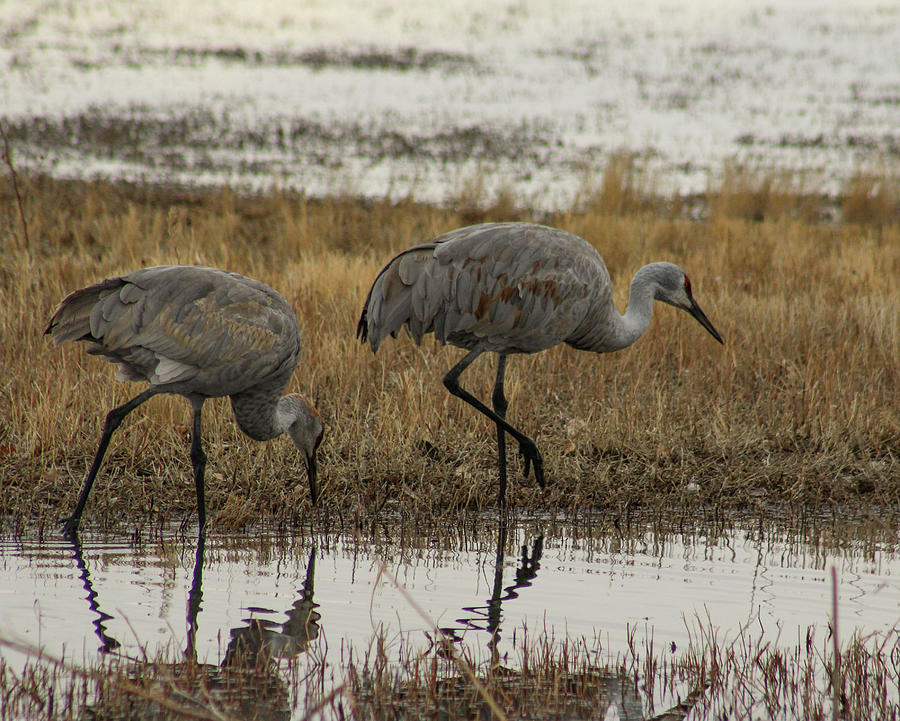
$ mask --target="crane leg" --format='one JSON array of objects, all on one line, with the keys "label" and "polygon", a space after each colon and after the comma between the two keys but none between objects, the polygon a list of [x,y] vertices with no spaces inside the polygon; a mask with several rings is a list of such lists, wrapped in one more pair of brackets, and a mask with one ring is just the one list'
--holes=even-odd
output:
[{"label": "crane leg", "polygon": [[[505,420],[508,403],[504,393],[504,382],[506,362],[506,355],[499,353],[496,379],[492,396],[493,409],[498,416]],[[499,472],[499,481],[498,504],[501,508],[505,507],[505,497],[507,481],[506,445],[505,431],[498,423],[497,428],[498,462]]]},{"label": "crane leg", "polygon": [[206,521],[204,480],[207,457],[202,447],[202,414],[203,398],[190,398],[193,409],[193,424],[190,457],[192,463],[196,490],[198,511],[199,525],[201,532],[205,526]]},{"label": "crane leg", "polygon": [[524,459],[524,475],[528,475],[529,469],[533,466],[536,480],[542,489],[545,485],[543,470],[543,460],[535,442],[512,425],[459,385],[459,376],[483,351],[479,349],[474,349],[466,354],[444,377],[443,382],[448,391],[471,405],[477,410],[492,420],[498,427],[511,435],[518,441],[520,452]]},{"label": "crane leg", "polygon": [[73,539],[77,532],[81,516],[89,495],[90,491],[108,447],[112,435],[127,415],[150,398],[160,392],[153,388],[149,388],[126,403],[110,411],[107,415],[100,442],[91,467],[86,478],[76,506],[71,516],[60,520],[64,523],[63,534]]}]

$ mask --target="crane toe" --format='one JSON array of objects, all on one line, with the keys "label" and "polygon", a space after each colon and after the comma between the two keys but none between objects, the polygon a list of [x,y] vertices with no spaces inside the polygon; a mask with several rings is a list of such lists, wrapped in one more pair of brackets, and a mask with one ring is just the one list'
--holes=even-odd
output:
[{"label": "crane toe", "polygon": [[519,449],[524,461],[524,475],[527,477],[531,468],[533,467],[536,480],[539,486],[543,489],[545,485],[542,456],[536,444],[529,439],[526,441],[521,441]]}]

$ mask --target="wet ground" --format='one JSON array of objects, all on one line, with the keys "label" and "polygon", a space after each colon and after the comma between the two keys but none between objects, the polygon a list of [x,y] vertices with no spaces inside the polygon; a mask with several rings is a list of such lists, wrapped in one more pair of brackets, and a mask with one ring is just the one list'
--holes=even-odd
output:
[{"label": "wet ground", "polygon": [[10,0],[0,5],[0,114],[18,165],[64,177],[96,177],[246,188],[287,187],[315,195],[343,192],[377,197],[413,194],[423,200],[446,201],[474,182],[488,202],[502,188],[535,207],[568,206],[588,175],[601,173],[611,152],[630,150],[661,192],[698,193],[732,157],[755,168],[785,168],[805,178],[806,189],[834,193],[855,169],[891,172],[900,156],[897,116],[900,103],[900,7],[872,1],[637,2],[600,4],[586,0],[559,3],[458,1],[426,6],[382,0],[361,6],[347,1],[272,7],[247,0],[183,2],[82,2]]},{"label": "wet ground", "polygon": [[[221,664],[241,640],[263,632],[286,658],[309,652],[327,658],[336,685],[349,649],[365,650],[379,633],[425,651],[435,648],[433,630],[410,603],[418,604],[449,637],[478,651],[493,644],[505,664],[514,668],[523,636],[545,632],[555,637],[601,641],[599,663],[628,658],[629,648],[649,648],[673,659],[686,651],[701,624],[715,629],[723,646],[744,632],[763,642],[789,647],[804,638],[827,639],[832,599],[831,568],[838,568],[841,637],[887,631],[897,623],[900,592],[896,531],[880,527],[877,520],[845,518],[833,517],[695,524],[647,521],[627,525],[603,516],[573,524],[547,519],[523,519],[500,525],[492,516],[475,516],[424,531],[408,523],[377,523],[362,533],[310,528],[284,535],[259,530],[237,535],[212,532],[201,546],[195,532],[171,528],[150,537],[102,537],[85,531],[77,544],[53,535],[6,538],[0,542],[0,634],[77,662],[89,662],[108,652],[136,659],[163,649],[192,649],[201,662]],[[15,666],[25,659],[7,648],[2,655]],[[677,701],[663,694],[655,700],[657,710]],[[632,713],[642,700],[626,696]]]}]

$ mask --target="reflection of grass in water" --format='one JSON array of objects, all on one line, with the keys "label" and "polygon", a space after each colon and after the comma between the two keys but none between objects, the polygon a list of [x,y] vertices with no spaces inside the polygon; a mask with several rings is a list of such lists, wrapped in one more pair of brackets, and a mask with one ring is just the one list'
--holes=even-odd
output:
[{"label": "reflection of grass in water", "polygon": [[[900,291],[900,226],[897,221],[849,225],[823,224],[787,215],[753,221],[722,212],[701,223],[673,217],[665,207],[630,205],[631,190],[610,206],[588,202],[566,213],[540,218],[588,238],[600,248],[613,274],[619,308],[623,308],[631,273],[645,261],[669,258],[692,274],[697,298],[727,341],[723,349],[672,311],[660,306],[648,335],[634,348],[604,357],[563,348],[511,359],[507,388],[515,424],[536,436],[544,452],[550,483],[546,494],[515,474],[510,499],[518,508],[575,510],[596,505],[626,511],[636,505],[745,507],[853,502],[896,507],[900,428],[896,411]],[[30,241],[24,239],[10,186],[0,193],[0,333],[5,340],[0,355],[0,465],[4,510],[21,518],[56,518],[67,513],[92,455],[105,412],[136,389],[113,381],[111,369],[75,347],[53,348],[40,335],[56,303],[72,289],[137,267],[168,263],[199,263],[232,269],[266,281],[285,294],[300,315],[305,344],[293,386],[314,397],[327,425],[321,461],[323,515],[395,512],[423,515],[492,504],[497,491],[493,428],[443,389],[440,379],[460,353],[428,342],[420,349],[401,336],[374,356],[354,339],[355,323],[370,282],[391,253],[468,222],[508,216],[509,198],[481,212],[467,201],[463,212],[405,201],[313,200],[272,191],[258,196],[22,178]],[[193,511],[194,499],[187,456],[188,406],[180,399],[158,399],[131,417],[117,434],[87,509],[86,521],[152,518]],[[224,402],[216,401],[207,413],[208,503],[213,520],[236,527],[258,519],[298,520],[309,512],[296,452],[289,443],[254,444],[239,433]],[[474,369],[469,382],[476,393],[487,396],[493,369]]]},{"label": "reflection of grass in water", "polygon": [[[761,629],[757,618],[728,638],[705,618],[687,619],[688,643],[682,648],[660,648],[653,643],[652,629],[629,627],[628,648],[615,655],[602,645],[603,630],[594,638],[564,636],[523,626],[503,628],[503,650],[493,644],[484,629],[455,634],[376,634],[366,645],[341,645],[340,662],[324,651],[336,641],[327,639],[329,609],[313,600],[315,546],[334,542],[334,530],[324,526],[304,534],[299,549],[295,538],[254,534],[248,539],[218,537],[210,553],[232,557],[232,562],[253,565],[296,554],[307,556],[306,576],[284,623],[247,624],[219,635],[231,639],[216,663],[197,663],[191,642],[185,651],[170,646],[157,653],[140,650],[130,658],[108,653],[86,668],[39,655],[17,676],[0,656],[0,719],[47,719],[52,695],[56,718],[131,719],[244,718],[288,718],[293,708],[305,719],[322,710],[327,718],[381,719],[428,718],[465,719],[483,717],[489,707],[512,719],[605,718],[608,705],[616,704],[619,718],[681,719],[693,709],[692,719],[780,717],[801,719],[828,717],[832,660],[831,633],[822,614],[813,615],[810,627],[772,642],[777,629]],[[848,718],[892,718],[900,709],[897,691],[900,675],[895,656],[900,631],[853,636],[841,645],[840,697]],[[621,523],[617,534],[595,525],[572,534],[585,553],[606,553],[617,544],[638,543],[649,534],[663,545],[676,533],[688,547],[735,529],[669,522],[642,528]],[[432,528],[423,536],[414,524],[405,524],[400,533],[360,533],[344,542],[358,541],[368,553],[388,558],[413,552],[428,553],[427,565],[450,551],[434,548],[433,537],[453,538],[453,527]],[[521,539],[500,533],[494,523],[466,523],[465,546],[486,550],[498,543],[497,557],[516,553]],[[188,629],[194,629],[202,601],[203,536],[199,538],[188,605]],[[795,535],[814,523],[802,521],[790,531],[767,521],[765,534],[770,541],[781,533]],[[162,538],[158,553],[174,558],[184,541]],[[500,594],[510,603],[509,588],[528,593],[518,574],[508,578]],[[521,549],[535,562],[541,555],[538,544]],[[832,546],[807,533],[812,549]],[[851,526],[837,532],[864,534],[866,527]],[[34,649],[6,644],[11,650],[35,653]],[[411,608],[418,600],[404,593]]]},{"label": "reflection of grass in water", "polygon": [[[52,696],[54,718],[84,717],[85,708],[92,719],[288,718],[292,708],[325,713],[325,718],[380,719],[432,718],[471,719],[488,710],[484,698],[444,654],[423,650],[409,639],[375,637],[366,649],[346,648],[341,669],[333,668],[314,650],[279,665],[256,656],[243,666],[227,668],[173,658],[170,653],[139,661],[107,656],[86,669],[37,655],[19,676],[12,673],[0,657],[0,695],[4,700],[0,718],[46,719]],[[655,650],[650,643],[636,643],[620,658],[608,658],[598,640],[562,639],[517,628],[514,649],[499,662],[478,651],[465,650],[465,658],[492,699],[509,719],[603,718],[609,705],[616,704],[620,718],[682,718],[693,708],[692,719],[779,717],[792,720],[830,717],[830,639],[817,637],[813,629],[805,638],[785,640],[777,647],[761,641],[747,628],[735,640],[723,641],[716,629],[695,618],[692,643],[684,651]],[[848,639],[841,652],[843,710],[847,718],[894,718],[900,711],[896,690],[900,681],[894,651],[900,642],[897,630]],[[650,710],[647,716],[634,715],[643,707]]]}]

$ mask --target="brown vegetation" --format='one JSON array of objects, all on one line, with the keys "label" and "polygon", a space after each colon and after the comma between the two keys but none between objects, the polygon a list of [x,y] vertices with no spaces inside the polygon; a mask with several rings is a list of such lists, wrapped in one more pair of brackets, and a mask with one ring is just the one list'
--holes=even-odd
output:
[{"label": "brown vegetation", "polygon": [[[613,705],[615,717],[664,721],[734,718],[863,718],[898,719],[896,646],[900,643],[896,629],[861,637],[855,634],[840,651],[842,673],[838,712],[831,708],[830,670],[835,658],[829,651],[830,639],[817,638],[812,627],[804,637],[776,645],[762,640],[746,627],[734,640],[723,640],[708,622],[693,619],[694,639],[678,656],[649,644],[634,644],[626,653],[610,659],[598,639],[556,639],[546,633],[520,629],[516,650],[501,664],[487,652],[468,652],[453,661],[434,646],[425,650],[403,636],[390,641],[377,635],[367,649],[346,648],[340,675],[318,654],[307,654],[280,665],[261,656],[227,668],[180,658],[180,651],[139,659],[105,655],[86,668],[45,656],[36,656],[17,672],[0,657],[0,718],[137,720],[338,718],[343,719],[534,719],[604,719]],[[29,649],[0,641],[0,647],[28,653]],[[475,677],[460,673],[462,665]]]},{"label": "brown vegetation", "polygon": [[[789,183],[760,184],[736,171],[708,197],[709,217],[700,222],[683,219],[672,207],[634,201],[634,180],[620,160],[598,191],[575,209],[539,220],[578,233],[598,247],[611,271],[622,311],[632,273],[648,260],[674,260],[690,273],[698,300],[727,341],[723,349],[685,316],[661,305],[645,338],[628,350],[602,357],[565,348],[511,359],[507,380],[513,422],[535,437],[544,452],[549,483],[544,493],[514,465],[508,497],[517,508],[567,510],[652,503],[710,503],[728,506],[837,502],[898,503],[900,309],[900,233],[894,188],[858,179],[843,202],[847,223],[821,223],[817,197],[794,195]],[[455,227],[483,220],[534,218],[503,195],[494,208],[479,209],[466,197],[460,211],[405,201],[315,200],[274,191],[255,196],[19,177],[25,226],[9,178],[0,186],[0,513],[24,521],[50,521],[70,510],[96,446],[105,412],[135,394],[139,387],[114,381],[112,368],[74,346],[55,348],[41,334],[56,303],[74,288],[140,267],[171,263],[215,265],[259,278],[282,292],[298,311],[305,343],[293,386],[314,398],[328,426],[320,457],[322,513],[364,514],[398,510],[426,514],[490,505],[496,496],[495,434],[487,422],[444,390],[440,378],[461,354],[428,341],[420,349],[403,335],[373,355],[353,335],[361,304],[376,272],[394,252]],[[86,511],[86,522],[193,514],[194,497],[187,454],[189,410],[183,399],[161,397],[130,416],[115,437]],[[207,501],[213,523],[239,525],[262,518],[291,521],[310,512],[299,456],[287,440],[255,444],[235,428],[227,402],[215,401],[206,413]],[[494,371],[484,363],[465,378],[473,391],[486,398]]]}]

